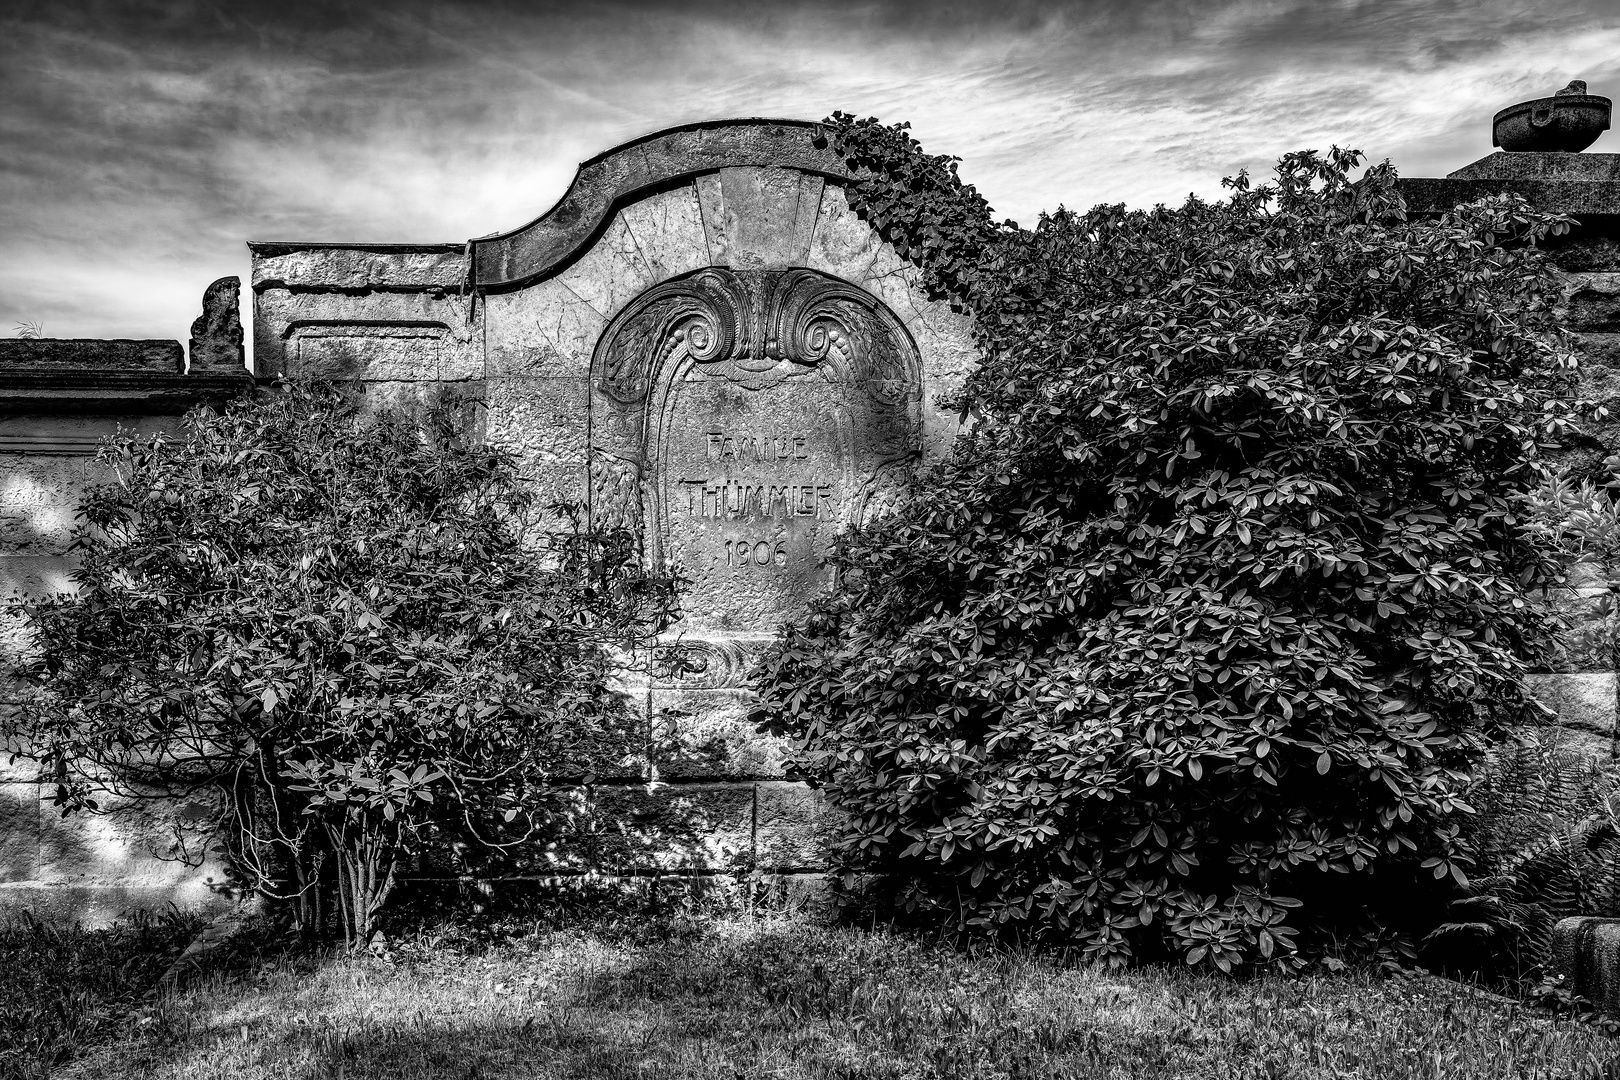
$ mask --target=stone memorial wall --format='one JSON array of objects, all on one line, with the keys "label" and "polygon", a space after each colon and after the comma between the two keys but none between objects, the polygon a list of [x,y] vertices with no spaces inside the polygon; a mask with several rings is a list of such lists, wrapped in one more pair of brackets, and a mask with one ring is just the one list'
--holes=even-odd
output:
[{"label": "stone memorial wall", "polygon": [[[682,618],[623,677],[643,720],[644,747],[592,787],[598,820],[616,823],[529,852],[521,874],[763,871],[799,883],[818,870],[822,810],[813,793],[784,774],[781,746],[748,723],[747,671],[780,622],[798,615],[828,576],[822,560],[835,533],[890,507],[924,466],[950,453],[959,418],[936,405],[977,363],[969,319],[923,294],[919,273],[850,209],[843,162],[817,143],[813,124],[731,120],[658,132],[587,161],[559,203],[526,227],[461,244],[251,243],[255,374],[352,378],[376,401],[451,399],[462,403],[486,440],[514,449],[540,492],[584,504],[594,525],[631,530],[649,564],[682,576]],[[209,287],[186,357],[178,342],[0,341],[0,576],[25,594],[67,585],[70,518],[98,439],[120,427],[157,430],[195,403],[222,400],[248,387],[232,278]],[[218,900],[219,867],[187,863],[186,824],[206,818],[208,807],[132,807],[113,817],[60,822],[26,763],[0,763],[0,899],[100,920],[129,907]],[[1557,154],[1496,154],[1445,178],[1402,181],[1414,213],[1435,213],[1475,195],[1516,189],[1544,208],[1576,214],[1580,226],[1555,255],[1569,282],[1565,318],[1586,358],[1589,393],[1620,405],[1620,156]],[[1578,627],[1562,660],[1535,680],[1559,732],[1599,758],[1614,753],[1616,684],[1609,642],[1618,568],[1590,562],[1558,597]],[[1595,476],[1620,449],[1620,431],[1596,424],[1571,453]],[[11,625],[2,643],[15,654],[25,643]]]},{"label": "stone memorial wall", "polygon": [[797,616],[827,577],[821,561],[835,532],[892,505],[919,467],[948,453],[959,421],[933,402],[960,384],[976,361],[969,319],[924,296],[917,272],[849,208],[842,161],[814,143],[813,125],[778,121],[739,121],[683,127],[649,136],[588,161],[558,204],[530,225],[465,247],[252,243],[256,354],[260,371],[361,379],[379,399],[454,397],[474,405],[486,439],[518,451],[532,483],[551,496],[584,503],[597,527],[632,529],[649,564],[683,576],[682,618],[624,679],[645,720],[645,754],[594,786],[598,809],[623,830],[567,840],[533,857],[530,872],[718,872],[741,865],[788,877],[816,871],[819,804],[807,787],[783,777],[781,746],[747,722],[746,672],[781,620]]}]

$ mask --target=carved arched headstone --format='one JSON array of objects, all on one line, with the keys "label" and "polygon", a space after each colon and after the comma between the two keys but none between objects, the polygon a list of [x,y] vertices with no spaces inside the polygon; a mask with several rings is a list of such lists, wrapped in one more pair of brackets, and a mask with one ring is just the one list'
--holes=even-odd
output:
[{"label": "carved arched headstone", "polygon": [[590,445],[590,508],[593,525],[637,530],[652,564],[686,578],[681,635],[685,652],[683,685],[738,686],[752,643],[798,613],[827,577],[822,562],[834,532],[886,505],[903,490],[921,450],[920,367],[917,350],[901,321],[869,292],[828,275],[804,268],[747,270],[713,267],[652,287],[625,307],[600,337],[591,366]]}]

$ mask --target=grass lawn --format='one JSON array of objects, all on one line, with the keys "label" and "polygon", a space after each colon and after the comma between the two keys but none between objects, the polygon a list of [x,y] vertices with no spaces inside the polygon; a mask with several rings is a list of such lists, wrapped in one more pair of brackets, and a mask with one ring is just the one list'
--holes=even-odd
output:
[{"label": "grass lawn", "polygon": [[116,1031],[203,924],[201,919],[178,913],[154,917],[145,915],[107,929],[91,930],[44,923],[18,912],[0,912],[0,1079],[29,1080],[51,1076],[56,1062],[77,1047],[105,1037]]},{"label": "grass lawn", "polygon": [[1049,956],[986,951],[970,954],[894,933],[740,919],[692,925],[683,933],[661,935],[636,924],[555,930],[544,926],[484,939],[454,928],[425,932],[398,948],[394,960],[276,958],[243,975],[213,979],[137,1010],[108,1041],[85,1048],[56,1078],[270,1080],[556,1077],[1369,1077],[1579,1077],[1620,1075],[1620,1045],[1593,1029],[1428,976],[1379,977],[1365,973],[1237,981],[1156,968],[1116,974],[1062,965]]}]

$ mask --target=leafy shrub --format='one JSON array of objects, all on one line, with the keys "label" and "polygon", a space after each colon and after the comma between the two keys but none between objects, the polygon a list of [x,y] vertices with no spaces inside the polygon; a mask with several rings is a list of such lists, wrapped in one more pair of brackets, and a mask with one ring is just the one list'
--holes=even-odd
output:
[{"label": "leafy shrub", "polygon": [[[1355,176],[1357,153],[1287,155],[1270,186],[1229,179],[1227,200],[1137,213],[1116,206],[1044,216],[1033,231],[999,227],[945,159],[924,159],[904,130],[834,116],[826,135],[865,176],[853,192],[891,240],[924,263],[928,285],[976,314],[985,359],[957,403],[978,425],[898,512],[835,547],[836,588],[784,634],[758,677],[764,719],[798,739],[797,765],[848,815],[833,853],[842,869],[890,875],[902,904],[977,931],[1048,936],[1111,963],[1160,954],[1219,968],[1296,955],[1300,932],[1388,939],[1391,915],[1436,902],[1434,879],[1466,880],[1458,834],[1463,790],[1489,725],[1521,709],[1524,663],[1548,646],[1548,620],[1526,595],[1559,579],[1559,562],[1526,521],[1521,502],[1565,424],[1573,360],[1547,336],[1555,288],[1536,244],[1566,225],[1506,195],[1409,222],[1387,163]],[[943,231],[934,218],[941,199],[973,219]]]},{"label": "leafy shrub", "polygon": [[514,457],[465,433],[453,405],[422,411],[367,411],[356,396],[334,388],[285,386],[215,414],[193,413],[175,437],[121,438],[100,452],[117,479],[85,495],[75,592],[22,606],[36,637],[38,695],[19,721],[66,811],[99,809],[104,789],[135,798],[211,789],[222,797],[221,831],[247,888],[290,904],[297,923],[313,934],[335,913],[349,942],[364,941],[401,868],[431,835],[474,847],[554,835],[578,810],[580,790],[604,762],[617,763],[643,749],[641,731],[609,684],[616,652],[652,632],[668,608],[669,585],[643,574],[628,536],[590,534],[573,526],[572,507],[548,511],[522,481]]}]

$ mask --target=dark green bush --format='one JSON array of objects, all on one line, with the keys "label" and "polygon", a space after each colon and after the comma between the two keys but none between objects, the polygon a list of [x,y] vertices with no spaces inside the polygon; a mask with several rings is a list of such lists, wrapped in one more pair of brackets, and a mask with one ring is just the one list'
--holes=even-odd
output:
[{"label": "dark green bush", "polygon": [[842,869],[891,875],[903,906],[937,913],[968,929],[1056,938],[1110,963],[1159,954],[1217,967],[1296,957],[1302,930],[1324,942],[1360,926],[1364,942],[1399,927],[1386,916],[1436,901],[1436,879],[1463,880],[1459,798],[1491,724],[1521,709],[1524,664],[1548,645],[1547,620],[1525,597],[1560,574],[1520,507],[1565,424],[1573,361],[1548,334],[1554,286],[1536,243],[1566,225],[1503,195],[1427,221],[1408,220],[1388,163],[1354,176],[1359,154],[1289,154],[1268,187],[1230,179],[1228,199],[1136,213],[1116,206],[1046,217],[1030,232],[997,225],[946,159],[927,159],[901,130],[835,116],[827,135],[865,177],[854,194],[892,241],[929,267],[926,283],[976,313],[986,358],[959,402],[977,425],[906,507],[836,546],[837,587],[785,633],[758,679],[764,718],[799,739],[797,763],[848,816],[835,848]]}]

